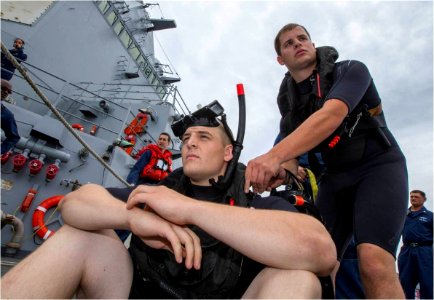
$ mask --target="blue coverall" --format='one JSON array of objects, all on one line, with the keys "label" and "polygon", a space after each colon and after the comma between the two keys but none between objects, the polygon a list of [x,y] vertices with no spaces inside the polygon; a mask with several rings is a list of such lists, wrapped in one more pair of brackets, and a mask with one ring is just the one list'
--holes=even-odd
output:
[{"label": "blue coverall", "polygon": [[[9,81],[13,76],[15,69],[16,69],[14,65],[7,59],[5,54],[1,52],[1,68],[2,66],[1,73],[1,78]],[[12,49],[9,49],[9,51],[16,59],[19,63],[20,63],[27,60],[27,54],[25,54],[23,48],[15,49],[16,48]]]},{"label": "blue coverall", "polygon": [[16,122],[13,113],[2,104],[1,105],[1,127],[5,134],[6,138],[1,144],[1,154],[3,154],[7,152],[20,140],[20,136],[19,136]]},{"label": "blue coverall", "polygon": [[433,299],[433,213],[424,207],[419,210],[415,211],[408,210],[407,216],[403,232],[403,244],[398,259],[399,277],[407,299],[415,299],[415,290],[417,283],[420,283],[420,295],[421,299]]},{"label": "blue coverall", "polygon": [[364,290],[362,283],[359,269],[358,264],[357,247],[354,238],[353,238],[345,251],[343,258],[340,263],[340,266],[336,276],[335,283],[336,287],[335,289],[336,299],[366,299],[365,295]]},{"label": "blue coverall", "polygon": [[[141,184],[150,183],[148,179],[141,178],[140,175],[144,167],[149,163],[151,158],[151,154],[152,154],[150,150],[147,150],[142,154],[133,167],[127,177],[126,181],[131,184],[137,185]],[[157,183],[155,182],[150,182],[153,183]]]}]

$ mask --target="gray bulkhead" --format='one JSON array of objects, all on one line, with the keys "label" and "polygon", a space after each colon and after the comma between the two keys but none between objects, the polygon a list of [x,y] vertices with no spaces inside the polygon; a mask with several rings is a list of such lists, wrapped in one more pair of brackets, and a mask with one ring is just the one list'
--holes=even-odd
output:
[{"label": "gray bulkhead", "polygon": [[[125,150],[118,146],[120,141],[126,138],[124,130],[134,119],[141,108],[148,116],[145,132],[136,135],[136,143],[133,154],[143,146],[156,141],[160,132],[165,131],[171,133],[170,125],[174,119],[189,111],[173,83],[180,80],[177,75],[165,73],[154,54],[153,31],[160,29],[175,27],[174,20],[151,20],[144,5],[137,2],[77,1],[45,2],[46,6],[28,23],[16,17],[14,21],[1,17],[1,42],[11,49],[14,38],[19,37],[25,40],[25,52],[29,57],[22,65],[39,88],[59,111],[69,124],[82,125],[83,131],[78,133],[82,139],[110,165],[120,177],[125,178],[135,161]],[[4,103],[15,115],[21,139],[14,151],[14,155],[28,153],[29,158],[22,170],[15,172],[11,157],[2,167],[1,211],[22,219],[25,229],[24,236],[18,257],[34,250],[42,240],[34,236],[31,223],[33,212],[40,202],[54,195],[64,195],[72,189],[89,182],[103,185],[120,187],[125,186],[94,158],[57,119],[16,70],[11,82],[14,92],[12,96],[14,104]],[[40,188],[28,212],[24,213],[19,210],[21,202],[35,184]],[[27,164],[33,159],[43,159],[44,166],[38,175],[30,176]],[[60,158],[59,171],[54,179],[48,182],[45,178],[46,167]],[[14,5],[14,1],[1,1],[2,12],[7,10],[13,16],[19,16],[18,5]],[[5,228],[2,232],[2,252],[13,234],[12,230]],[[180,140],[174,139],[173,152],[179,153]],[[60,226],[55,216],[50,227],[54,230]],[[95,134],[90,134],[93,128],[97,128]],[[181,164],[177,159],[175,167]]]}]

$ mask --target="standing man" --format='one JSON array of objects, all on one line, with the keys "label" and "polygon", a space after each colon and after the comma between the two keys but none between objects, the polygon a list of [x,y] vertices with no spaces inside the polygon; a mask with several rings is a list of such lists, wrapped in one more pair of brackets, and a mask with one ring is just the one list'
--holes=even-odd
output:
[{"label": "standing man", "polygon": [[12,85],[7,81],[1,78],[1,128],[4,132],[6,137],[4,141],[2,141],[1,146],[1,155],[6,153],[13,148],[20,139],[18,131],[17,126],[13,113],[7,108],[3,104],[3,100],[5,100],[8,95],[12,93]]},{"label": "standing man", "polygon": [[296,175],[297,169],[297,158],[308,151],[321,152],[326,168],[319,187],[317,205],[337,247],[340,260],[353,234],[356,242],[362,280],[367,298],[403,298],[404,294],[395,269],[395,257],[401,231],[404,224],[408,190],[408,179],[405,158],[392,134],[387,127],[382,109],[380,98],[368,69],[363,63],[353,60],[337,62],[338,54],[335,48],[329,47],[316,48],[305,28],[298,24],[287,24],[278,33],[275,39],[275,49],[277,53],[277,61],[288,69],[281,85],[277,101],[281,114],[280,131],[283,136],[283,140],[266,153],[250,161],[247,165],[245,191],[252,185],[255,192],[262,192],[284,183],[286,176],[282,163],[291,164],[290,170]]},{"label": "standing man", "polygon": [[424,206],[426,200],[426,196],[424,192],[419,190],[414,190],[410,192],[410,199],[411,205],[408,210],[403,232],[403,244],[398,259],[399,277],[407,299],[414,299],[415,295],[415,290],[417,283],[420,283],[420,299],[433,299],[433,213]]},{"label": "standing man", "polygon": [[[228,164],[233,158],[232,152],[234,140],[229,130],[219,122],[226,122],[212,116],[195,114],[189,117],[177,134],[183,141],[181,153],[184,167],[176,170],[163,180],[161,186],[141,185],[135,188],[124,189],[129,195],[127,203],[115,198],[101,186],[88,184],[65,196],[60,206],[65,225],[39,248],[2,277],[2,298],[71,298],[76,292],[76,298],[119,298],[150,299],[173,298],[183,299],[214,298],[280,298],[317,299],[321,297],[321,286],[317,276],[327,276],[334,267],[336,260],[336,251],[330,236],[320,222],[311,216],[299,213],[284,199],[275,197],[262,198],[243,193],[245,165],[238,163],[232,174],[228,187],[211,185],[227,172]],[[129,252],[114,234],[112,228],[128,229],[133,232]]]},{"label": "standing man", "polygon": [[171,159],[172,153],[167,149],[170,143],[171,139],[169,134],[163,131],[159,136],[157,144],[151,144],[141,149],[137,155],[139,158],[131,170],[127,178],[127,182],[134,185],[145,184],[156,184],[167,176],[171,171],[172,161]]},{"label": "standing man", "polygon": [[[1,78],[6,80],[9,81],[12,77],[16,68],[15,67],[12,63],[12,62],[7,59],[5,54],[1,52]],[[20,38],[16,38],[13,45],[13,49],[8,50],[17,60],[20,63],[27,60],[27,54],[24,53],[24,44],[25,44],[24,40]]]}]

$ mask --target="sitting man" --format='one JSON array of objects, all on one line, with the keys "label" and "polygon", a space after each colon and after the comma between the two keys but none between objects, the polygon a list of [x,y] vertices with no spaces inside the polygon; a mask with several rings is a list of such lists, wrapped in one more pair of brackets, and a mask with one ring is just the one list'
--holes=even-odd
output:
[{"label": "sitting man", "polygon": [[166,177],[171,171],[172,160],[171,159],[172,153],[167,149],[170,143],[171,139],[169,134],[163,131],[159,136],[157,144],[151,144],[141,149],[137,154],[137,161],[131,170],[127,178],[127,182],[134,185],[143,184],[155,184]]},{"label": "sitting man", "polygon": [[[60,206],[65,225],[39,248],[5,275],[2,281],[2,298],[69,298],[73,296],[90,298],[159,298],[320,298],[321,286],[317,276],[328,276],[336,264],[336,252],[333,242],[323,225],[311,216],[297,213],[289,203],[278,197],[251,197],[243,192],[245,166],[239,163],[234,170],[229,187],[223,189],[214,182],[225,173],[231,160],[234,140],[226,124],[222,125],[218,117],[190,117],[179,136],[183,137],[182,156],[183,167],[174,171],[158,186],[141,185],[135,188],[123,189],[129,195],[127,203],[115,198],[102,186],[88,184],[65,196]],[[111,229],[127,229],[133,232],[129,253]]]}]

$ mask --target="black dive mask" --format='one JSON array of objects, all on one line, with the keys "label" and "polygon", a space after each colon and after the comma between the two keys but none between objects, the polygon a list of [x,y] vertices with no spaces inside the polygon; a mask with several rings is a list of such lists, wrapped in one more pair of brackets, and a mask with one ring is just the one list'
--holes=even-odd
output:
[{"label": "black dive mask", "polygon": [[185,116],[181,119],[173,123],[171,126],[174,135],[181,139],[185,132],[189,127],[196,126],[213,127],[217,127],[221,124],[223,124],[224,128],[232,143],[235,141],[232,133],[226,121],[226,116],[224,113],[224,109],[218,101],[214,99],[214,101],[207,105],[194,112],[190,115]]}]

